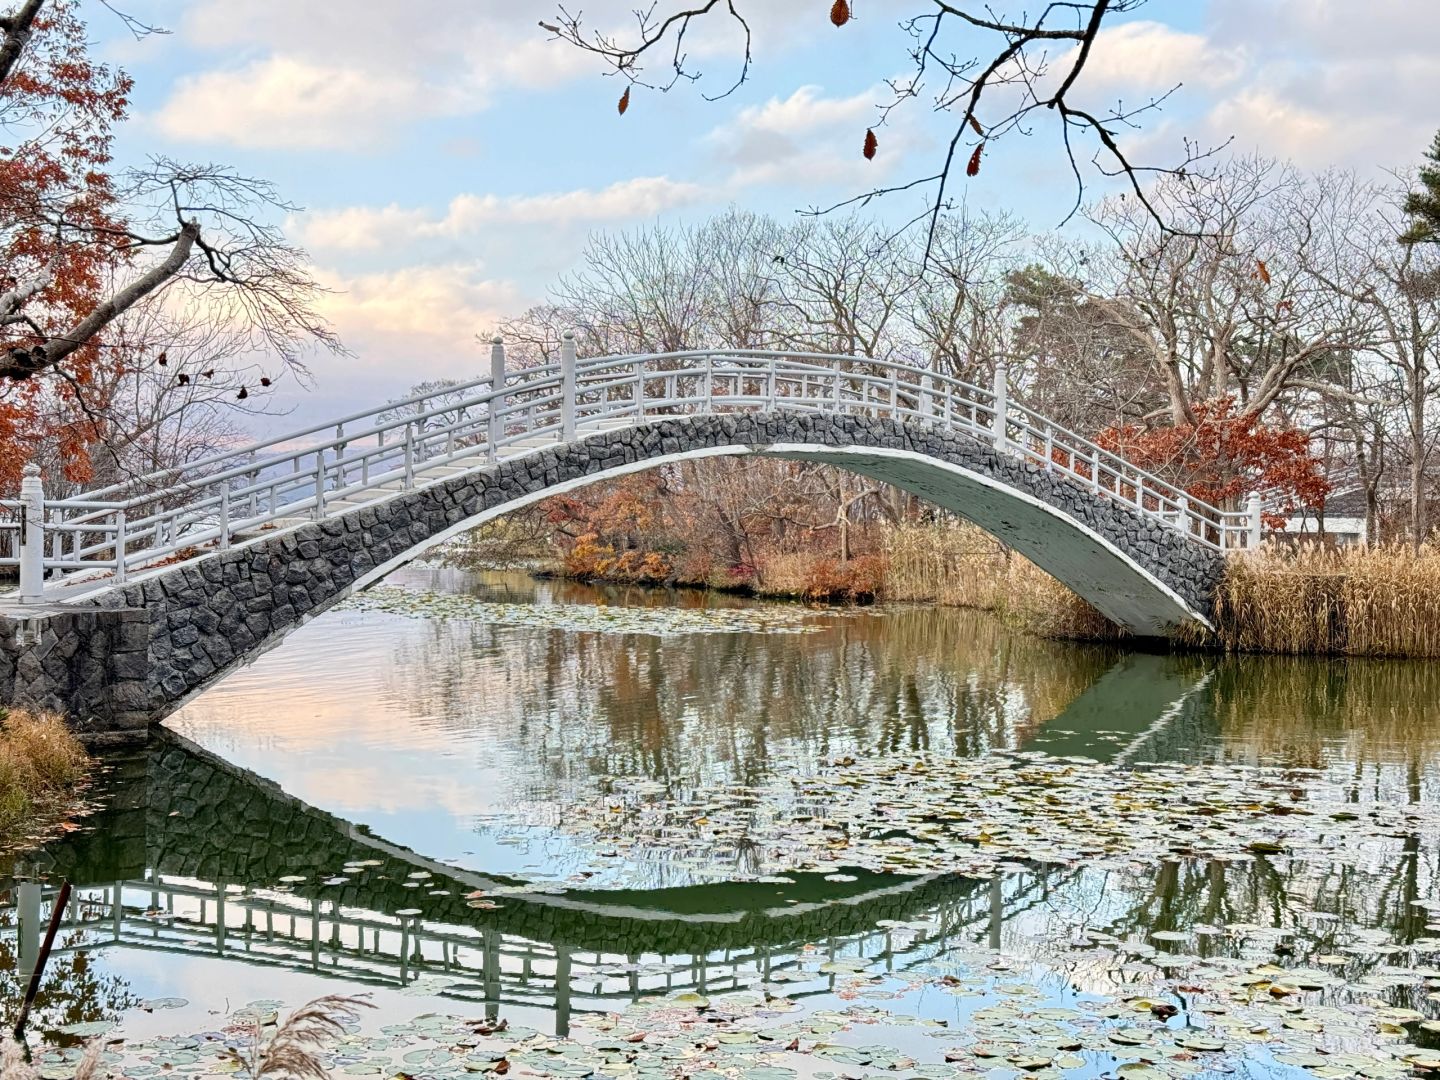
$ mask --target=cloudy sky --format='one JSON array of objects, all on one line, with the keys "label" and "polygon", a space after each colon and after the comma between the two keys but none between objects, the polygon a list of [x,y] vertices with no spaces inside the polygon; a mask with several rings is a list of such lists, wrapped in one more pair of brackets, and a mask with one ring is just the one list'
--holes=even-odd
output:
[{"label": "cloudy sky", "polygon": [[[101,54],[124,65],[137,79],[134,116],[119,138],[122,161],[154,154],[227,163],[273,180],[305,211],[287,224],[333,290],[324,306],[354,356],[315,359],[310,389],[287,388],[282,399],[297,420],[319,419],[394,396],[420,379],[474,375],[484,363],[476,337],[544,296],[549,281],[572,265],[590,230],[693,220],[732,204],[782,215],[933,170],[945,129],[919,105],[879,129],[880,153],[868,163],[859,152],[887,78],[904,74],[909,41],[897,22],[928,7],[928,0],[852,0],[857,18],[839,31],[828,22],[829,0],[754,0],[755,62],[749,82],[723,101],[706,102],[695,89],[636,93],[624,118],[614,108],[621,87],[590,58],[548,39],[536,21],[556,14],[552,0],[130,0],[125,9],[174,33],[135,42],[95,0],[84,1]],[[1439,3],[1400,0],[1154,0],[1103,32],[1085,75],[1087,104],[1134,103],[1184,84],[1131,140],[1138,154],[1158,163],[1176,159],[1185,136],[1209,143],[1233,137],[1236,152],[1260,151],[1318,169],[1336,165],[1371,171],[1413,163],[1440,122]],[[1063,218],[1075,191],[1043,127],[1032,138],[1004,140],[959,192],[973,205],[1014,209],[1043,231]],[[718,23],[691,42],[692,65],[708,73],[698,90],[720,91],[734,73],[737,40]],[[583,11],[597,26],[623,26],[636,0],[588,0]],[[911,216],[917,204],[897,199],[880,213]]]}]

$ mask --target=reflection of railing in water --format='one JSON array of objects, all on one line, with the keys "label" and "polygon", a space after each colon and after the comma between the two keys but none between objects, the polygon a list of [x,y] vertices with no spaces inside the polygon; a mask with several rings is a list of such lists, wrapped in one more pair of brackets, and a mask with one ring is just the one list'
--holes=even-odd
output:
[{"label": "reflection of railing in water", "polygon": [[[61,927],[85,936],[57,953],[117,947],[173,954],[210,955],[246,963],[305,971],[364,985],[402,987],[430,978],[436,995],[480,1005],[493,1017],[502,1003],[555,1009],[557,1033],[567,1033],[572,1012],[612,1011],[642,997],[685,990],[719,994],[801,969],[802,955],[862,958],[889,971],[904,970],[941,956],[954,938],[985,939],[997,946],[1000,926],[1049,890],[1047,876],[1023,874],[979,883],[956,899],[916,913],[915,921],[935,923],[935,929],[905,930],[883,927],[816,940],[811,951],[763,946],[677,956],[603,953],[531,940],[496,930],[426,922],[420,915],[392,916],[346,908],[331,901],[158,876],[75,890]],[[57,890],[29,882],[20,886],[18,926],[0,927],[0,936],[17,935],[20,976],[27,977]],[[800,988],[791,996],[803,997],[833,988],[836,975],[814,975],[820,987]]]}]

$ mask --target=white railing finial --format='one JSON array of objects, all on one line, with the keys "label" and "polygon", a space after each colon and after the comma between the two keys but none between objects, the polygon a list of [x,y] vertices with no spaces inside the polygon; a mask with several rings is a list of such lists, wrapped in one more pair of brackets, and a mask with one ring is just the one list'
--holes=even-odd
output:
[{"label": "white railing finial", "polygon": [[23,605],[43,602],[45,493],[40,468],[35,462],[24,465],[20,487],[21,523],[19,542],[20,575],[19,600]]},{"label": "white railing finial", "polygon": [[[490,380],[492,392],[503,392],[506,384],[506,352],[503,338],[497,334],[492,339]],[[492,398],[487,406],[488,414],[488,440],[490,460],[495,460],[497,449],[503,433],[503,421],[500,414],[504,405],[504,398]]]},{"label": "white railing finial", "polygon": [[1006,450],[1008,442],[1008,370],[1003,361],[995,367],[992,391],[993,395],[993,444],[997,450]]},{"label": "white railing finial", "polygon": [[1247,506],[1247,547],[1252,550],[1257,548],[1261,545],[1263,522],[1263,502],[1259,493],[1253,491],[1248,495]]},{"label": "white railing finial", "polygon": [[564,441],[572,441],[576,436],[577,368],[577,345],[574,330],[566,329],[561,336],[561,436]]}]

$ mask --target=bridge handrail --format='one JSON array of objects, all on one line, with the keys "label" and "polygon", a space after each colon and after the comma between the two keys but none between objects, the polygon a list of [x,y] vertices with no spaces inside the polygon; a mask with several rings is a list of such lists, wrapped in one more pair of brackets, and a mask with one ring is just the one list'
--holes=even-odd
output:
[{"label": "bridge handrail", "polygon": [[[1003,368],[990,388],[886,358],[750,349],[690,350],[641,356],[613,355],[579,360],[567,335],[558,361],[507,371],[502,344],[493,347],[491,374],[428,391],[173,468],[128,479],[66,499],[0,500],[0,566],[22,566],[22,596],[39,600],[38,578],[60,575],[59,588],[109,575],[122,582],[130,570],[197,557],[206,545],[226,548],[249,533],[302,517],[329,517],[333,504],[372,501],[415,486],[418,474],[463,461],[467,467],[498,461],[502,452],[572,438],[580,425],[737,409],[772,408],[863,413],[924,422],[965,432],[1008,454],[1065,476],[1213,549],[1252,546],[1258,539],[1258,505],[1237,513],[1214,507],[1010,398]],[[33,564],[27,590],[24,560],[26,512],[41,523],[39,571]]]}]

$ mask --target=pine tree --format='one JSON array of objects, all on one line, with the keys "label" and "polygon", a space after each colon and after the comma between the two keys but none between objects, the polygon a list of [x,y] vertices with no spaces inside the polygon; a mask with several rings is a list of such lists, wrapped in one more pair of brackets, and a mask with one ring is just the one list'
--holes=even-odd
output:
[{"label": "pine tree", "polygon": [[1400,242],[1405,244],[1426,243],[1440,243],[1440,133],[1436,134],[1426,155],[1426,163],[1420,167],[1418,175],[1421,187],[1406,194],[1403,210],[1411,219],[1410,225],[1400,237]]}]

